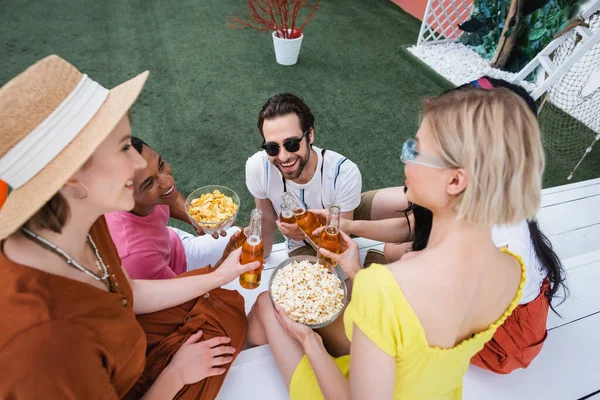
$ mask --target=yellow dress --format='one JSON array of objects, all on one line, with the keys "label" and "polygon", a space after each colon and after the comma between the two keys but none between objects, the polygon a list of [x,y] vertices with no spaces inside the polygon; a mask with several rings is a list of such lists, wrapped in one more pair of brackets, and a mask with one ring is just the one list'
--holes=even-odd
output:
[{"label": "yellow dress", "polygon": [[[506,250],[501,250],[518,259],[522,269],[521,282],[513,300],[502,316],[485,330],[474,335],[451,348],[445,349],[429,346],[423,329],[417,316],[404,296],[395,278],[386,266],[375,264],[357,274],[353,286],[352,299],[344,314],[344,324],[347,337],[352,340],[353,323],[357,325],[366,336],[377,346],[396,360],[396,366],[394,399],[426,400],[458,400],[462,398],[462,379],[468,369],[471,359],[493,336],[496,330],[519,304],[526,276],[524,263],[520,257]],[[296,367],[290,383],[290,399],[295,400],[323,399],[318,383],[306,355]],[[344,356],[334,360],[344,375],[349,376],[350,356]]]}]

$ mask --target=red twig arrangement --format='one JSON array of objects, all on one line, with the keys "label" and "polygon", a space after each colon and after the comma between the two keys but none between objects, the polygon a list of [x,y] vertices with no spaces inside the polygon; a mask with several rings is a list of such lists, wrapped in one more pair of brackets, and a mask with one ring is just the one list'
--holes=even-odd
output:
[{"label": "red twig arrangement", "polygon": [[[277,36],[284,39],[292,39],[300,37],[303,29],[314,16],[320,4],[320,0],[316,0],[315,4],[310,4],[308,0],[246,0],[246,5],[250,15],[247,20],[234,16],[229,17],[229,26],[238,29],[249,27],[261,31],[275,31]],[[308,16],[300,26],[297,21],[300,13],[303,8],[310,8]]]}]

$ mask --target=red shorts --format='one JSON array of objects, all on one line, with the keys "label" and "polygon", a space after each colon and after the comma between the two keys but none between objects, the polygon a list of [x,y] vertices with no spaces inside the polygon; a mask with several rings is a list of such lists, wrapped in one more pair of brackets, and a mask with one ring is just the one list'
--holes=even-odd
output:
[{"label": "red shorts", "polygon": [[540,293],[536,299],[524,305],[519,305],[507,319],[503,325],[499,327],[491,341],[485,344],[484,348],[471,359],[472,364],[499,374],[507,374],[518,368],[526,368],[539,353],[547,336],[546,326],[549,309],[549,302],[545,294],[549,287],[549,281],[545,278]]}]

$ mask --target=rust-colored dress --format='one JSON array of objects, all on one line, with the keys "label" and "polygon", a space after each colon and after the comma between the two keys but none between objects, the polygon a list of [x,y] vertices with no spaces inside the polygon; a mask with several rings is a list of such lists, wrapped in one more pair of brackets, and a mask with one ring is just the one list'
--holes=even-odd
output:
[{"label": "rust-colored dress", "polygon": [[[136,317],[133,312],[133,292],[123,272],[117,251],[110,237],[104,218],[100,218],[94,225],[90,232],[105,262],[115,275],[119,285],[116,293],[105,292],[87,284],[14,263],[0,251],[0,311],[0,399],[116,399],[141,397],[184,341],[199,329],[204,330],[202,341],[218,336],[229,336],[238,352],[242,348],[247,328],[243,299],[239,293],[222,289],[214,289],[210,294],[169,309]],[[226,377],[222,374],[185,387],[175,397],[182,399],[214,399]],[[203,271],[192,271],[197,274]]]}]

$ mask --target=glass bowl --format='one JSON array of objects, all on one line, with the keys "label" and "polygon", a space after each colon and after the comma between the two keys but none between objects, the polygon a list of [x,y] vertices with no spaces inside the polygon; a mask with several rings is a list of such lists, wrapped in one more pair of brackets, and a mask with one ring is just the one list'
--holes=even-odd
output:
[{"label": "glass bowl", "polygon": [[324,327],[336,320],[344,312],[348,299],[348,294],[345,282],[333,266],[329,263],[323,260],[319,260],[316,256],[306,255],[300,255],[291,257],[281,262],[274,270],[270,278],[268,287],[269,295],[273,304],[276,304],[273,298],[272,289],[273,282],[279,271],[284,267],[294,262],[308,261],[314,264],[318,262],[319,264],[323,265],[333,274],[339,279],[343,293],[342,308],[336,313],[326,322],[318,324],[304,324],[315,330],[316,329]]},{"label": "glass bowl", "polygon": [[[240,199],[236,192],[229,188],[218,185],[208,185],[194,190],[187,198],[185,202],[185,210],[192,225],[203,230],[207,234],[211,235],[216,232],[224,231],[231,227],[234,223],[240,208]],[[215,190],[219,190],[222,194],[231,198],[233,202],[237,207],[235,213],[230,217],[216,222],[202,221],[198,221],[189,214],[189,208],[193,200],[201,197],[202,194],[211,193]]]}]

